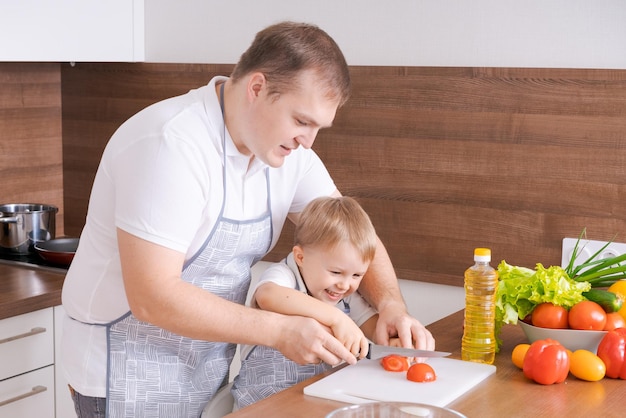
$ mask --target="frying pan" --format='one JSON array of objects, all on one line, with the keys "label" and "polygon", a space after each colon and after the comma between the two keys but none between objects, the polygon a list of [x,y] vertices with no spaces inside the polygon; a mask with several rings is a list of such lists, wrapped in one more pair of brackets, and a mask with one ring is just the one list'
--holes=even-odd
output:
[{"label": "frying pan", "polygon": [[78,246],[79,240],[78,238],[60,238],[58,239],[53,239],[39,242],[34,245],[34,248],[40,257],[49,262],[67,267],[69,266],[73,259]]}]

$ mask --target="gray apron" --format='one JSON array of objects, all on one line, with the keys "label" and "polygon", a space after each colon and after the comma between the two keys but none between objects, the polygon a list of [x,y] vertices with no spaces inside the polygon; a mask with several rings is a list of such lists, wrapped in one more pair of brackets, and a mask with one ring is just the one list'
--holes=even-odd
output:
[{"label": "gray apron", "polygon": [[[253,347],[243,360],[242,366],[235,380],[231,391],[236,403],[236,409],[240,409],[250,405],[293,386],[309,378],[329,370],[333,367],[325,363],[301,365],[287,358],[279,351],[271,347],[259,345]],[[289,266],[296,276],[295,290],[309,294],[306,285],[294,266]],[[343,300],[337,303],[343,302],[342,310],[349,315],[350,309],[348,303]],[[283,261],[288,265],[287,258]]]},{"label": "gray apron", "polygon": [[[236,344],[195,340],[178,335],[137,319],[130,312],[107,326],[108,357],[106,417],[110,418],[127,417],[158,418],[199,418],[207,402],[212,398],[220,387],[228,381],[228,371],[236,348]],[[267,208],[266,213],[256,219],[246,220],[230,219],[224,215],[224,203],[217,221],[205,243],[195,256],[184,265],[182,276],[183,280],[230,301],[240,304],[244,304],[251,278],[250,267],[264,256],[270,248],[272,232],[268,170],[266,168]],[[224,153],[223,173],[224,181],[224,202],[227,196],[225,177],[226,158]]]}]

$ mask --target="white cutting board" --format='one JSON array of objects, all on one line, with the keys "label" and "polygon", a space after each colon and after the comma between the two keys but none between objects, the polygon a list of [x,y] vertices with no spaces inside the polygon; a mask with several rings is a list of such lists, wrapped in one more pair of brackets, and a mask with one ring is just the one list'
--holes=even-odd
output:
[{"label": "white cutting board", "polygon": [[354,404],[376,401],[389,401],[423,403],[443,407],[450,403],[496,371],[496,366],[446,358],[432,358],[427,361],[433,368],[436,374],[436,380],[432,382],[413,382],[406,379],[406,372],[391,372],[384,370],[380,364],[380,360],[360,360],[357,364],[345,367],[326,377],[304,388],[304,393],[308,395],[323,398]]}]

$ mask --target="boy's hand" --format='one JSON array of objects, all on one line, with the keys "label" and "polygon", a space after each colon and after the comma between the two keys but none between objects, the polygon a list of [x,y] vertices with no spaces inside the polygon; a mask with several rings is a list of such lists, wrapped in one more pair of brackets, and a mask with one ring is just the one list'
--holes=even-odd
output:
[{"label": "boy's hand", "polygon": [[362,331],[350,317],[337,309],[337,313],[333,319],[333,321],[330,325],[333,335],[357,358],[363,358],[367,355],[369,347],[368,341]]}]

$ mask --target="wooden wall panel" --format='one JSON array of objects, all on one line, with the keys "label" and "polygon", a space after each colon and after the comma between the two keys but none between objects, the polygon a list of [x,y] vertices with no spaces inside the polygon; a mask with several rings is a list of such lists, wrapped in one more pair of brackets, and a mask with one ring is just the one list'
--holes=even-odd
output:
[{"label": "wooden wall panel", "polygon": [[[333,127],[320,133],[314,147],[325,161],[341,192],[357,197],[369,213],[394,262],[399,277],[461,286],[463,270],[471,264],[474,246],[491,246],[495,263],[505,258],[509,263],[533,267],[535,263],[560,264],[561,238],[577,236],[586,226],[589,239],[610,240],[616,233],[618,242],[626,242],[626,80],[625,70],[476,68],[352,67],[353,89],[352,99],[339,111]],[[206,83],[215,74],[228,74],[231,66],[156,64],[80,64],[75,67],[63,66],[63,117],[66,184],[67,228],[78,232],[82,226],[90,185],[101,152],[109,136],[121,122],[148,104]],[[289,251],[293,229],[287,227],[279,244],[266,259],[277,260]]]},{"label": "wooden wall panel", "polygon": [[84,225],[92,183],[104,148],[110,137],[125,120],[147,106],[160,100],[182,94],[192,89],[208,83],[213,76],[220,74],[228,75],[232,69],[231,65],[141,64],[100,64],[78,63],[74,66],[65,63],[62,68],[63,126],[64,184],[67,227],[68,233],[78,237]]},{"label": "wooden wall panel", "polygon": [[491,246],[496,260],[533,267],[535,263],[560,264],[561,241],[564,236],[576,237],[585,226],[591,238],[607,240],[616,234],[626,241],[626,209],[623,204],[626,179],[626,71],[612,71],[540,69],[435,69],[353,68],[354,94],[347,107],[340,112],[332,129],[320,135],[316,147],[343,192],[366,198],[365,205],[385,242],[401,277],[461,284],[462,271],[470,264],[473,246]]},{"label": "wooden wall panel", "polygon": [[63,235],[64,229],[61,112],[61,76],[59,63],[0,63],[0,203],[38,203],[51,204],[59,207],[56,222],[57,235]]}]

